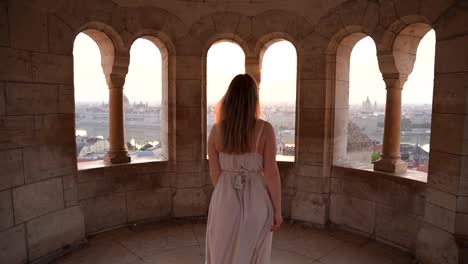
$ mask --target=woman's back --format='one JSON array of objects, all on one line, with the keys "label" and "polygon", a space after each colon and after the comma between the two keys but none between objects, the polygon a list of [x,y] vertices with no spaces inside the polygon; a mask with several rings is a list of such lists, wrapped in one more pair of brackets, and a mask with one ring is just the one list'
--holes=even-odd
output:
[{"label": "woman's back", "polygon": [[262,138],[262,134],[265,121],[259,119],[251,139],[251,151],[240,154],[233,154],[227,153],[220,151],[221,147],[218,148],[219,158],[219,163],[222,171],[234,171],[243,169],[244,170],[259,172],[263,171],[263,145],[258,144],[261,142],[264,143],[264,138]]}]

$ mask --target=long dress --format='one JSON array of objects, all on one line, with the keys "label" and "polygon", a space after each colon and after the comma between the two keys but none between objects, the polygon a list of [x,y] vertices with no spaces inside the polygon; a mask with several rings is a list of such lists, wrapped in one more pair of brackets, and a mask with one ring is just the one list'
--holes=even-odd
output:
[{"label": "long dress", "polygon": [[[255,151],[242,154],[219,153],[219,160],[222,171],[211,198],[207,223],[205,255],[207,264],[270,264],[272,237],[271,227],[273,223],[273,207],[262,172],[263,168],[263,156]],[[263,124],[262,124],[255,148],[256,151]]]}]

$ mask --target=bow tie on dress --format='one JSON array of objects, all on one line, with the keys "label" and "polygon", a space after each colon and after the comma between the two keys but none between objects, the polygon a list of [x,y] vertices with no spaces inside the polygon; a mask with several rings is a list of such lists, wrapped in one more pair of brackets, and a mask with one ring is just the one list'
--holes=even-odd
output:
[{"label": "bow tie on dress", "polygon": [[235,189],[242,190],[245,184],[246,179],[247,175],[250,171],[249,171],[241,166],[240,169],[235,171],[238,174],[234,176],[233,182],[233,186]]}]

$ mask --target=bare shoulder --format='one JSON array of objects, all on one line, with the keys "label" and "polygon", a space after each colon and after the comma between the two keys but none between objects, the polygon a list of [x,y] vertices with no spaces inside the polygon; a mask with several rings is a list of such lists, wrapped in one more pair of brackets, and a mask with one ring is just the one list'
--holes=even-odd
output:
[{"label": "bare shoulder", "polygon": [[217,134],[217,133],[219,129],[219,124],[215,123],[215,125],[214,123],[210,131],[210,136],[211,134],[213,135]]},{"label": "bare shoulder", "polygon": [[273,132],[274,134],[274,130],[273,127],[270,122],[266,121],[262,119],[259,120],[263,121],[263,130],[268,133],[269,133]]}]

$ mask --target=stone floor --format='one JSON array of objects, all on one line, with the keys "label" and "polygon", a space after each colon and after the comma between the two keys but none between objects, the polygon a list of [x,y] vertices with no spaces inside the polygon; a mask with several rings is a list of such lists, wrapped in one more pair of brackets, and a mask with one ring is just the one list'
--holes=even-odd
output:
[{"label": "stone floor", "polygon": [[[179,220],[177,221],[153,223],[130,227],[122,228],[99,234],[89,239],[89,243],[84,247],[59,259],[53,264],[177,264],[200,264],[204,263],[204,238],[206,227],[203,221],[193,221]],[[323,264],[368,264],[412,263],[412,257],[400,251],[377,242],[342,231],[324,231],[302,226],[298,224],[289,224],[285,223],[274,235],[273,243],[272,264],[304,264],[308,263]]]}]

